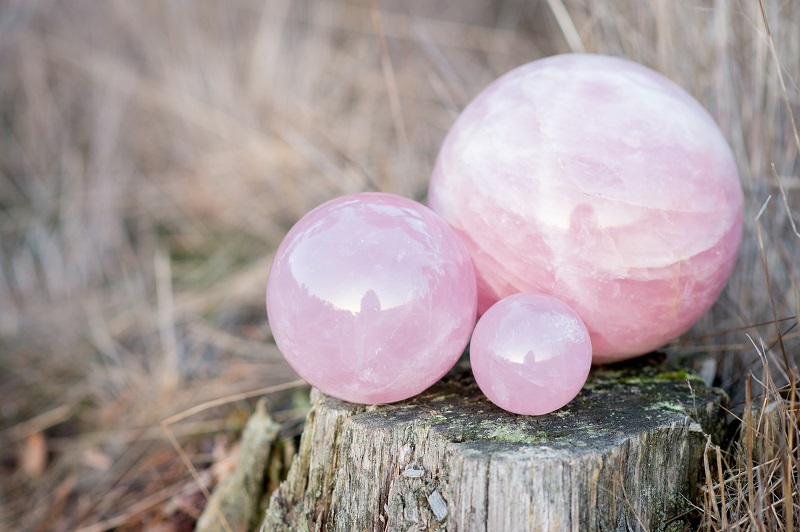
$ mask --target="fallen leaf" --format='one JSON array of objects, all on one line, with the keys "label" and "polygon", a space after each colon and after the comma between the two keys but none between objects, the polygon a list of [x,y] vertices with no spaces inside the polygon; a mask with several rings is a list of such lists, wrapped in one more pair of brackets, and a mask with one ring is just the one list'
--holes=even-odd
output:
[{"label": "fallen leaf", "polygon": [[38,431],[31,434],[27,437],[20,453],[20,468],[23,473],[32,478],[38,478],[45,470],[47,463],[47,443],[44,434]]}]

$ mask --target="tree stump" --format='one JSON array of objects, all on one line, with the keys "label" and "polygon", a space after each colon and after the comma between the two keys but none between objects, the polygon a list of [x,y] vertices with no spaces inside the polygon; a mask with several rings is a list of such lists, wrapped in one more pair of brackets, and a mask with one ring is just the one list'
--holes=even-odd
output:
[{"label": "tree stump", "polygon": [[399,403],[366,407],[337,400],[314,390],[303,436],[286,481],[273,493],[261,530],[335,530],[339,531],[394,530],[512,531],[521,530],[661,530],[684,527],[679,519],[689,507],[701,481],[702,455],[708,437],[722,433],[724,393],[707,387],[702,379],[685,371],[665,371],[653,357],[631,363],[594,369],[580,395],[565,407],[547,416],[517,416],[497,408],[480,393],[469,371],[459,367],[423,394]]}]

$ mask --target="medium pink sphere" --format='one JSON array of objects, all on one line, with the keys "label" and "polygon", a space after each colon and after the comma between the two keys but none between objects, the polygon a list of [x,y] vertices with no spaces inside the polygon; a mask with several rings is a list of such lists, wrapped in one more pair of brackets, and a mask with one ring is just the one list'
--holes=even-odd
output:
[{"label": "medium pink sphere", "polygon": [[412,397],[438,380],[455,364],[468,342],[475,321],[477,300],[474,271],[468,254],[452,229],[427,207],[403,197],[379,193],[363,193],[333,199],[308,213],[289,231],[276,252],[267,284],[267,307],[271,331],[283,355],[300,376],[325,393],[347,401],[370,404],[392,402]]},{"label": "medium pink sphere", "polygon": [[552,294],[568,303],[582,317],[591,335],[596,364],[615,361],[643,354],[664,344],[686,331],[709,309],[722,291],[736,260],[742,233],[742,191],[732,151],[712,118],[688,93],[659,73],[629,61],[601,55],[567,54],[539,60],[514,69],[491,84],[466,107],[445,139],[432,176],[428,204],[455,228],[471,255],[476,269],[480,313],[505,296],[524,291]]},{"label": "medium pink sphere", "polygon": [[486,311],[476,325],[470,346],[470,356],[473,374],[483,393],[498,406],[516,414],[539,415],[549,413],[569,403],[581,390],[589,373],[592,361],[592,346],[588,330],[576,312],[563,302],[551,296],[529,293],[520,293],[501,300]]}]

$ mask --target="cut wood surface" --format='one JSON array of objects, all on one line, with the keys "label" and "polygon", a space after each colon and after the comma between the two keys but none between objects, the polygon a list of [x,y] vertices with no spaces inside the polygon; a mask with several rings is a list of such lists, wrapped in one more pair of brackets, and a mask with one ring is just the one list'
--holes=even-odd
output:
[{"label": "cut wood surface", "polygon": [[273,494],[261,530],[335,530],[339,531],[392,530],[510,531],[521,530],[648,530],[683,529],[683,517],[701,479],[702,455],[709,434],[714,438],[722,429],[724,393],[707,387],[702,379],[685,371],[666,371],[655,356],[626,364],[594,369],[580,395],[564,408],[544,416],[515,416],[496,407],[483,396],[466,368],[459,367],[423,394],[399,403],[366,407],[337,400],[315,390],[299,450],[286,479]]}]

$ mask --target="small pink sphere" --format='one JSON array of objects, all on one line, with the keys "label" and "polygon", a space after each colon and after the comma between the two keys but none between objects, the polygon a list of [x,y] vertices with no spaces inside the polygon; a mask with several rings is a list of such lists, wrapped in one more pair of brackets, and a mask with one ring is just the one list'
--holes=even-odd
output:
[{"label": "small pink sphere", "polygon": [[580,391],[588,376],[592,360],[592,347],[588,331],[578,314],[562,301],[547,295],[528,293],[520,293],[501,300],[486,311],[475,327],[470,346],[471,366],[477,383],[485,395],[497,406],[516,414],[539,415],[554,411],[570,402]]},{"label": "small pink sphere", "polygon": [[427,207],[406,198],[382,193],[363,193],[333,199],[308,213],[289,231],[276,252],[267,284],[267,309],[272,333],[283,355],[300,376],[325,393],[347,401],[370,404],[392,402],[412,397],[436,382],[455,364],[468,342],[475,321],[477,300],[474,271],[468,254],[452,229]]},{"label": "small pink sphere", "polygon": [[429,205],[455,228],[471,255],[476,269],[480,313],[503,297],[526,290],[558,296],[579,313],[591,334],[596,364],[643,355],[685,332],[708,310],[720,294],[735,263],[741,239],[743,196],[735,162],[726,140],[709,114],[688,93],[659,73],[629,61],[601,55],[567,54],[535,61],[511,71],[491,84],[468,105],[447,135],[438,157],[429,188]]}]

